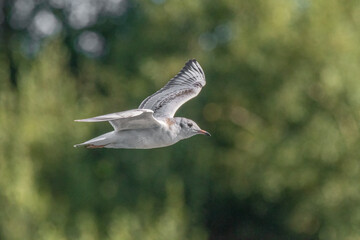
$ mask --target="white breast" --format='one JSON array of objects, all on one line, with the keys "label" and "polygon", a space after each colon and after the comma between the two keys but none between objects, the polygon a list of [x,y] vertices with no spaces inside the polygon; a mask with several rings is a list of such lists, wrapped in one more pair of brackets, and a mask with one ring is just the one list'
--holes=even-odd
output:
[{"label": "white breast", "polygon": [[173,144],[180,140],[177,136],[178,136],[178,131],[174,123],[174,126],[166,127],[162,127],[146,129],[137,129],[114,132],[114,136],[111,143],[106,146],[108,148],[128,148],[143,149],[156,148],[168,146]]}]

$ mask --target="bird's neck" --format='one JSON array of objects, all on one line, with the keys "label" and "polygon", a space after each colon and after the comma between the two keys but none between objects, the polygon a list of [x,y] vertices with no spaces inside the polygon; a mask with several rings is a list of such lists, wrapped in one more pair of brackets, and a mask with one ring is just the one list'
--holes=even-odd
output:
[{"label": "bird's neck", "polygon": [[181,128],[178,122],[173,118],[167,118],[163,121],[166,123],[166,127],[169,133],[171,138],[174,139],[180,140],[181,139],[177,139],[181,136],[179,135]]}]

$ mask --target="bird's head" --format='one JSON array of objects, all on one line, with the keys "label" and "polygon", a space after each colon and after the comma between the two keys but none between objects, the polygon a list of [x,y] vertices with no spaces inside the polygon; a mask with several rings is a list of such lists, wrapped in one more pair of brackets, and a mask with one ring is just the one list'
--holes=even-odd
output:
[{"label": "bird's head", "polygon": [[180,129],[179,135],[183,138],[188,138],[198,134],[207,135],[205,136],[210,136],[212,135],[208,132],[204,130],[200,129],[200,127],[193,121],[189,119],[183,118],[176,118],[176,121]]}]

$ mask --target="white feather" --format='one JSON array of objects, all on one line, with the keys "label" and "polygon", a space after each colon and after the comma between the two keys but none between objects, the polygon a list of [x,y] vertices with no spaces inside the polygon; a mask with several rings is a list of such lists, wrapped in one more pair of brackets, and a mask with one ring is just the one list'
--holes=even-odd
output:
[{"label": "white feather", "polygon": [[121,112],[113,113],[85,119],[75,120],[77,122],[99,122],[108,121],[113,127],[115,131],[123,130],[128,129],[134,129],[159,126],[162,124],[153,117],[153,111],[148,109],[134,109],[130,110]]}]

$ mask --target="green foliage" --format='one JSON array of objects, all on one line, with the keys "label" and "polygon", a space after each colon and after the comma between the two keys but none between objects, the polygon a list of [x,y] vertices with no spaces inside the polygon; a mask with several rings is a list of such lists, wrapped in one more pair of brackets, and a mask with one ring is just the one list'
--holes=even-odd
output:
[{"label": "green foliage", "polygon": [[[220,1],[211,3],[207,1],[126,1],[126,11],[117,17],[102,12],[94,25],[81,28],[68,26],[65,13],[44,0],[42,5],[52,10],[63,27],[61,32],[40,40],[29,30],[20,30],[9,23],[11,14],[2,23],[3,36],[0,50],[0,239],[150,239],[358,239],[360,235],[360,147],[359,125],[360,91],[360,5],[359,1],[318,0]],[[176,115],[193,119],[212,134],[211,138],[197,136],[170,147],[150,150],[74,149],[73,145],[110,130],[109,124],[78,124],[72,120],[135,108],[146,97],[164,85],[191,58],[197,58],[206,73],[207,84],[199,96],[182,107]],[[78,36],[85,31],[92,31],[102,35],[107,46],[100,55],[88,53],[78,48]],[[29,39],[39,42],[41,49],[32,54],[27,54],[24,47]],[[5,14],[13,8],[11,1],[3,5]]]}]

